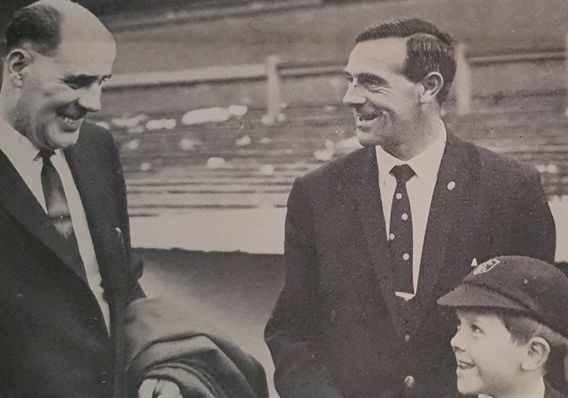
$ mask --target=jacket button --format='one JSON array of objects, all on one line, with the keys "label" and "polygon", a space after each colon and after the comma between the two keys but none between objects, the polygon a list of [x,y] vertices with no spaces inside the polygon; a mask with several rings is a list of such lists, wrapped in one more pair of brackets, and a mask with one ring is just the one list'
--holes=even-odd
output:
[{"label": "jacket button", "polygon": [[109,376],[110,376],[109,372],[103,371],[100,375],[100,380],[101,384],[106,385],[108,382]]},{"label": "jacket button", "polygon": [[410,334],[406,334],[404,337],[404,341],[407,343],[409,343],[411,339],[411,338]]},{"label": "jacket button", "polygon": [[413,389],[415,385],[415,381],[414,377],[409,375],[405,377],[404,382],[405,387],[409,389]]}]

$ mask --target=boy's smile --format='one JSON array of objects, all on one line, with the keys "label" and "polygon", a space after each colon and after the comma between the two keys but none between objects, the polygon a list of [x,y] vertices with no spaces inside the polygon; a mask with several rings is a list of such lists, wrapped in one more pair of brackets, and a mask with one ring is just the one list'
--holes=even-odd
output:
[{"label": "boy's smile", "polygon": [[459,325],[456,333],[451,342],[455,354],[457,365],[456,371],[458,388],[462,394],[488,394],[496,396],[514,396],[515,382],[522,371],[521,366],[523,355],[526,351],[523,346],[514,342],[504,323],[497,315],[458,310]]}]

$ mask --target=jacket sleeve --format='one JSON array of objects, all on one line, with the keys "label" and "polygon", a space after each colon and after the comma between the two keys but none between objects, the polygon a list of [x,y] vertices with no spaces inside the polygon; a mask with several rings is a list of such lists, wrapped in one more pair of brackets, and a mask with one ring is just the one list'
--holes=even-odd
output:
[{"label": "jacket sleeve", "polygon": [[286,278],[284,287],[271,317],[265,329],[265,340],[271,352],[275,365],[275,386],[281,398],[319,398],[333,398],[342,396],[333,379],[332,375],[325,365],[320,345],[322,340],[321,312],[317,290],[317,269],[313,219],[313,214],[310,201],[302,188],[301,179],[297,179],[293,186],[289,198],[285,229],[285,250]]},{"label": "jacket sleeve", "polygon": [[554,263],[556,244],[556,233],[555,224],[544,192],[542,186],[539,173],[535,170],[525,182],[521,186],[519,205],[517,215],[518,216],[513,233],[517,237],[513,240],[517,246],[513,252],[523,255],[541,259],[550,263]]}]

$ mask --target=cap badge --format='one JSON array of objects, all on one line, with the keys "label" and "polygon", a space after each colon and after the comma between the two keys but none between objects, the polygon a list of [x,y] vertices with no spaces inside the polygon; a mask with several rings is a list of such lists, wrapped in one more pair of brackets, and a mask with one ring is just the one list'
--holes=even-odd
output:
[{"label": "cap badge", "polygon": [[497,259],[493,258],[494,259],[487,260],[487,261],[480,264],[474,269],[473,274],[476,275],[488,272],[501,262]]}]

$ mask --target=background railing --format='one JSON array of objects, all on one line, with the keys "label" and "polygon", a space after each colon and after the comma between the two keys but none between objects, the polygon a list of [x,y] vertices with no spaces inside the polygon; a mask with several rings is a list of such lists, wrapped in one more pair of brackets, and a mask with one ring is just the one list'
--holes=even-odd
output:
[{"label": "background railing", "polygon": [[[105,85],[105,90],[110,91],[124,90],[134,88],[145,88],[175,86],[189,86],[202,83],[220,83],[252,81],[266,81],[266,100],[265,104],[269,117],[276,118],[280,112],[280,103],[284,100],[282,90],[285,79],[303,77],[319,77],[329,75],[342,75],[344,65],[335,63],[325,64],[296,64],[288,62],[282,62],[278,56],[269,56],[264,64],[254,64],[227,66],[218,66],[175,71],[123,74],[115,76]],[[474,95],[471,68],[500,64],[534,63],[557,61],[566,61],[566,52],[561,50],[541,52],[536,52],[475,56],[468,57],[466,51],[466,45],[459,42],[456,46],[457,71],[453,86],[453,90],[456,113],[462,115],[472,112],[472,100]],[[568,86],[568,63],[566,63],[567,77],[566,81]],[[568,34],[567,36],[567,52],[568,50]]]}]

